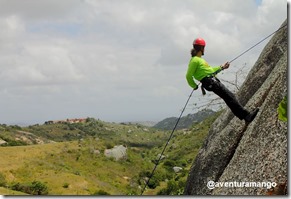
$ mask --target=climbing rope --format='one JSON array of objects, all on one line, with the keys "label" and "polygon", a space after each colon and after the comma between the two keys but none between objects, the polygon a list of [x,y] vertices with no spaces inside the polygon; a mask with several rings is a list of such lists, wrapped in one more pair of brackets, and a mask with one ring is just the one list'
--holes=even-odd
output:
[{"label": "climbing rope", "polygon": [[285,25],[281,27],[269,35],[264,38],[260,41],[258,42],[254,45],[248,49],[243,52],[239,55],[230,61],[228,62],[230,63],[237,59],[252,49],[264,41],[268,38],[270,37],[277,32],[286,26],[288,25],[286,23]]},{"label": "climbing rope", "polygon": [[[193,89],[190,94],[183,109],[182,110],[180,115],[176,122],[176,123],[165,145],[160,155],[159,156],[158,160],[157,160],[153,169],[144,186],[142,190],[140,195],[143,195],[144,192],[154,174],[157,167],[162,158],[165,151],[170,141],[173,136],[174,132],[175,131],[180,120],[185,110],[192,95],[195,89]],[[252,49],[261,43],[274,34],[286,26],[288,25],[286,24],[275,31],[261,40],[251,47],[246,50],[230,61],[228,62],[230,63],[234,61]],[[199,86],[200,82],[198,85]]]},{"label": "climbing rope", "polygon": [[155,166],[150,175],[143,189],[142,190],[141,194],[142,196],[144,192],[149,183],[151,178],[152,178],[157,167],[160,161],[161,160],[164,153],[170,141],[173,136],[175,130],[183,114],[183,113],[185,110],[192,95],[195,89],[193,89],[190,94],[183,109],[182,110],[180,115],[167,141],[160,155],[158,160],[156,162]]}]

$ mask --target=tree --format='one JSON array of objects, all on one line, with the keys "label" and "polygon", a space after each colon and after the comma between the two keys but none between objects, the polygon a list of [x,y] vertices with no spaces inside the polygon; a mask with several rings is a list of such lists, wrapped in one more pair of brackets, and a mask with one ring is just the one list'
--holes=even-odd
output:
[{"label": "tree", "polygon": [[34,195],[47,195],[48,193],[48,187],[43,183],[38,181],[34,181],[31,183],[27,183],[29,184],[23,183],[16,183],[11,186],[12,190],[20,191],[26,193]]},{"label": "tree", "polygon": [[33,181],[31,185],[31,194],[36,195],[44,195],[48,194],[48,189],[46,185],[38,181]]}]

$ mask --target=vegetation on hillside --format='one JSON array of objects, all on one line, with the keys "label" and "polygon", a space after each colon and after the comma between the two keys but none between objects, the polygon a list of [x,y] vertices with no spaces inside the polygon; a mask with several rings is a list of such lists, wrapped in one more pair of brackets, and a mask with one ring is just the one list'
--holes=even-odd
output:
[{"label": "vegetation on hillside", "polygon": [[[170,133],[138,125],[131,125],[107,123],[89,117],[85,123],[36,125],[22,128],[13,126],[0,125],[0,138],[8,142],[0,148],[2,159],[0,166],[0,192],[6,190],[22,192],[29,194],[54,195],[139,195],[147,180]],[[220,113],[216,113],[202,122],[194,125],[188,129],[176,131],[165,152],[165,157],[160,163],[144,194],[149,195],[177,195],[183,193],[187,175],[191,164],[201,146],[211,124]],[[117,145],[127,145],[127,158],[119,161],[104,156],[104,151]],[[26,132],[25,135],[43,140],[45,144],[38,144],[25,142],[16,144],[24,146],[12,146],[12,139],[20,132]],[[179,172],[174,172],[173,167],[182,167]]]},{"label": "vegetation on hillside", "polygon": [[287,122],[288,118],[288,103],[287,96],[285,96],[281,102],[280,102],[277,110],[278,114],[278,118],[282,121]]},{"label": "vegetation on hillside", "polygon": [[[209,109],[205,109],[193,114],[189,114],[185,116],[181,117],[181,118],[176,128],[177,129],[183,129],[191,127],[194,123],[198,123],[204,120],[214,114],[216,113],[213,110]],[[176,123],[178,119],[179,118],[173,117],[169,117],[171,118],[167,118],[159,122],[152,127],[163,130],[172,130]]]}]

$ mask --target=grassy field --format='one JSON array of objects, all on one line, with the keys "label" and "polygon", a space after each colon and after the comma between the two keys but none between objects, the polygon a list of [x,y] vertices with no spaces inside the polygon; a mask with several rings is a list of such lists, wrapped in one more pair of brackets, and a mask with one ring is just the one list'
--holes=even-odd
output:
[{"label": "grassy field", "polygon": [[0,195],[4,195],[9,196],[7,195],[11,196],[13,195],[20,196],[24,196],[29,194],[27,194],[22,192],[16,191],[14,191],[10,189],[2,187],[0,187]]},{"label": "grassy field", "polygon": [[96,193],[100,190],[115,195],[124,195],[128,189],[129,182],[134,176],[133,170],[139,172],[142,167],[135,166],[141,164],[142,158],[130,151],[128,153],[130,159],[119,162],[107,158],[102,155],[95,155],[90,152],[90,147],[87,142],[80,147],[77,141],[72,142],[54,143],[48,144],[27,146],[7,147],[0,148],[0,152],[3,158],[0,164],[0,173],[5,176],[6,181],[9,185],[17,182],[26,183],[37,180],[49,186],[49,195],[91,195]]},{"label": "grassy field", "polygon": [[[56,136],[57,142],[44,144],[20,146],[12,146],[0,147],[1,160],[0,165],[0,194],[5,195],[15,195],[27,193],[33,194],[60,195],[139,195],[146,179],[152,170],[155,162],[171,132],[165,132],[152,129],[137,125],[128,125],[105,123],[98,121],[94,124],[90,123],[74,125],[44,125],[29,127],[22,129],[26,132],[32,132],[36,135],[45,139],[52,140],[53,136],[46,133],[52,132]],[[187,130],[180,130],[175,133],[165,152],[165,158],[160,163],[144,195],[154,195],[158,194],[169,195],[176,195],[182,193],[189,169],[208,132],[209,127],[217,115],[215,115]],[[104,150],[120,144],[127,145],[127,158],[119,161],[104,156]],[[173,171],[173,166],[178,166],[184,169],[177,174]],[[5,134],[11,131],[5,127]],[[32,191],[41,189],[39,192],[30,192]],[[21,193],[13,190],[23,190]],[[72,141],[65,141],[67,139]],[[97,151],[101,153],[94,153]]]}]

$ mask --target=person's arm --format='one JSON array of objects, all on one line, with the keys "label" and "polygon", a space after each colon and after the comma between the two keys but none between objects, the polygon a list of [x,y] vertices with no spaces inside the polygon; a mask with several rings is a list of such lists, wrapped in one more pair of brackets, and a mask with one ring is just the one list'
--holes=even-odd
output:
[{"label": "person's arm", "polygon": [[215,67],[213,67],[214,73],[215,74],[217,74],[223,70],[229,68],[229,64],[230,66],[229,62],[226,62],[225,64]]},{"label": "person's arm", "polygon": [[191,87],[196,90],[198,87],[193,78],[196,68],[196,65],[193,63],[189,63],[188,69],[186,75],[186,79],[190,87]]}]

